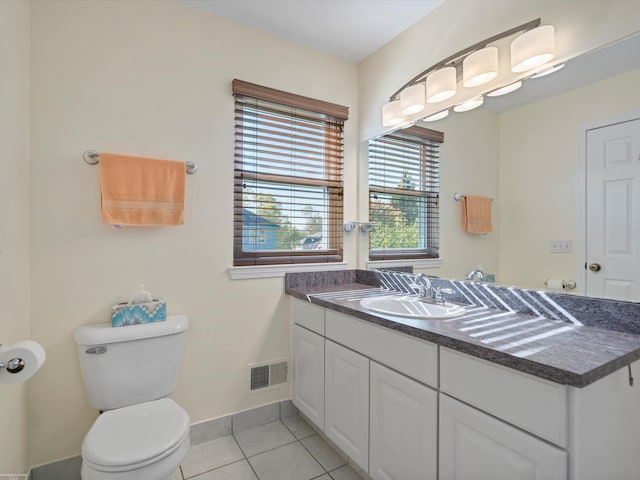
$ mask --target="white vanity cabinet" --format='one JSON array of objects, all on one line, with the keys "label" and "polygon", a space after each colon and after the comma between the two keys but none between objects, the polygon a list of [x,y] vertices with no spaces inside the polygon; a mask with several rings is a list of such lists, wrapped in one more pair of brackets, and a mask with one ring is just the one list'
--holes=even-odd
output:
[{"label": "white vanity cabinet", "polygon": [[[375,480],[437,480],[437,404],[438,354],[437,345],[333,311],[323,309],[304,301],[292,299],[293,403],[347,455]],[[320,344],[324,346],[323,382],[320,378]],[[324,403],[316,395],[322,388]],[[325,410],[322,418],[320,411],[321,405]]]},{"label": "white vanity cabinet", "polygon": [[633,385],[627,368],[620,369],[582,388],[559,384],[347,315],[294,299],[293,318],[293,403],[352,459],[375,480],[637,480],[640,476],[640,457],[637,440],[640,432],[640,360],[630,365],[637,382]]},{"label": "white vanity cabinet", "polygon": [[370,451],[369,474],[374,480],[437,480],[437,394],[434,390],[392,370],[372,361],[370,369],[371,373],[370,398]]},{"label": "white vanity cabinet", "polygon": [[439,434],[440,452],[440,480],[567,480],[567,459],[566,452],[550,445],[520,430],[445,395],[440,394],[440,430]]},{"label": "white vanity cabinet", "polygon": [[320,429],[324,429],[324,414],[325,410],[324,399],[324,372],[325,354],[324,345],[325,341],[323,337],[294,323],[292,330],[292,402],[304,415]]},{"label": "white vanity cabinet", "polygon": [[325,425],[324,432],[337,446],[364,470],[368,470],[369,450],[369,359],[353,351],[339,345],[327,339],[325,343]]}]

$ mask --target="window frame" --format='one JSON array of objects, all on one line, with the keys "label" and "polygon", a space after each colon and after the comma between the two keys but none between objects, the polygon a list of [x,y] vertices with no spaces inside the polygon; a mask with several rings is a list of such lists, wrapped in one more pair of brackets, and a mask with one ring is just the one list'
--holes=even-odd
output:
[{"label": "window frame", "polygon": [[[308,263],[342,264],[343,254],[342,234],[344,185],[342,175],[344,163],[343,146],[344,123],[348,118],[348,107],[289,93],[235,79],[232,83],[232,89],[235,100],[235,138],[236,146],[234,174],[234,234],[233,246],[234,254],[233,267],[250,267],[281,266]],[[322,250],[303,249],[299,250],[263,250],[247,251],[243,250],[243,224],[242,220],[244,204],[243,193],[247,178],[255,184],[281,184],[284,188],[291,187],[295,192],[295,186],[326,189],[326,208],[327,222],[326,229],[328,233],[327,248]],[[317,131],[324,130],[324,154],[324,159],[313,164],[322,165],[323,178],[319,179],[294,175],[276,175],[252,171],[242,168],[245,164],[243,152],[244,138],[241,133],[243,126],[243,117],[250,103],[254,110],[271,109],[278,115],[291,115],[292,123],[318,122],[323,125]],[[292,146],[292,165],[297,165],[294,148]],[[254,164],[259,165],[261,160],[256,156]],[[293,129],[291,133],[292,145],[294,136]],[[256,130],[255,138],[259,138]]]},{"label": "window frame", "polygon": [[[444,141],[444,133],[426,128],[415,126],[395,131],[370,140],[368,146],[368,172],[371,172],[372,160],[372,143],[376,143],[378,148],[382,147],[381,139],[385,138],[407,144],[414,144],[416,149],[420,149],[420,181],[422,185],[429,185],[429,189],[419,190],[411,190],[378,185],[372,185],[372,174],[368,175],[368,209],[370,222],[372,219],[372,199],[375,194],[405,196],[412,198],[424,198],[426,203],[424,217],[424,221],[419,224],[419,233],[425,242],[425,247],[379,248],[371,248],[371,235],[369,240],[368,255],[369,263],[378,262],[390,262],[395,263],[407,260],[420,260],[428,262],[439,262],[439,221],[440,217],[439,204],[440,193],[439,174],[440,157],[439,149]],[[401,168],[403,166],[379,158],[376,166]]]}]

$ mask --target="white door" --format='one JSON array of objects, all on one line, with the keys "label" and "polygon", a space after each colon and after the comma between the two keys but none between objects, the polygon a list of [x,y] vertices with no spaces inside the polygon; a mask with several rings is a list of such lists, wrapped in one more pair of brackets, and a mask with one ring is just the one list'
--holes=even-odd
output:
[{"label": "white door", "polygon": [[640,119],[587,131],[586,216],[586,265],[587,269],[586,294],[590,296],[633,301],[640,301],[640,213]]},{"label": "white door", "polygon": [[292,403],[320,429],[324,429],[324,338],[295,324],[292,333]]},{"label": "white door", "polygon": [[330,341],[325,341],[325,434],[353,460],[364,470],[368,472],[369,428],[369,359]]},{"label": "white door", "polygon": [[370,430],[370,467],[369,475],[375,480],[435,480],[437,476],[437,395],[435,391],[381,365],[371,361]]},{"label": "white door", "polygon": [[567,480],[567,455],[565,451],[551,446],[545,442],[445,395],[440,394],[440,462],[440,480]]}]

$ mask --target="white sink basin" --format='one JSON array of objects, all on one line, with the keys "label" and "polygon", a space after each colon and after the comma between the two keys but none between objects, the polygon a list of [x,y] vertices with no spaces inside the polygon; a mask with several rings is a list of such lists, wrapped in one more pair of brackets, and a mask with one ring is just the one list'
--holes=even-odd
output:
[{"label": "white sink basin", "polygon": [[360,301],[360,305],[364,308],[382,314],[407,318],[420,319],[443,319],[456,317],[464,314],[466,311],[463,307],[446,302],[443,304],[434,304],[419,300],[417,296],[382,296],[364,299]]}]

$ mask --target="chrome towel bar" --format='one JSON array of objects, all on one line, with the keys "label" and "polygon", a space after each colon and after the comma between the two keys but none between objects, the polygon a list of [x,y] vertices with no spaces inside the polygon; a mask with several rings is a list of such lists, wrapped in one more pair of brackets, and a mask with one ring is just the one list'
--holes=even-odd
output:
[{"label": "chrome towel bar", "polygon": [[[97,165],[99,162],[99,153],[93,150],[88,150],[83,153],[83,158],[85,162],[90,165]],[[195,174],[198,170],[198,166],[194,162],[188,161],[185,164],[186,174]]]},{"label": "chrome towel bar", "polygon": [[[458,201],[466,197],[467,195],[456,192],[456,193],[453,194],[453,199],[456,201]],[[495,201],[493,200],[495,199],[491,198],[492,201]]]}]

